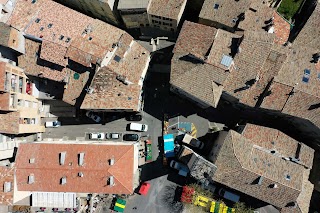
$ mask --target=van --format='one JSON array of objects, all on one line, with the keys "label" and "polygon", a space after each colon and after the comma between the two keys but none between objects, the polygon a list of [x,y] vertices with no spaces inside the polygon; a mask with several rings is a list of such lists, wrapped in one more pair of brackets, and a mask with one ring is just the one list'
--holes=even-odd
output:
[{"label": "van", "polygon": [[61,122],[59,121],[49,121],[45,122],[45,127],[48,128],[56,128],[61,126]]},{"label": "van", "polygon": [[134,131],[146,132],[148,129],[148,125],[144,124],[136,123],[130,123],[129,126],[129,130]]},{"label": "van", "polygon": [[204,143],[188,134],[185,134],[183,138],[182,142],[190,145],[191,146],[192,146],[196,148],[203,149],[204,147]]},{"label": "van", "polygon": [[224,190],[226,189],[221,188],[218,193],[220,196],[226,199],[236,203],[239,202],[240,198],[240,196],[231,192]]}]

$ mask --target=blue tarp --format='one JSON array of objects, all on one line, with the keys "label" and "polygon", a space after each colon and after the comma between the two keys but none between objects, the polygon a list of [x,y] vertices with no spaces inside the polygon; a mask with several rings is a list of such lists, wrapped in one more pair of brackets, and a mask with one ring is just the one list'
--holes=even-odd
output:
[{"label": "blue tarp", "polygon": [[164,149],[165,157],[174,157],[174,135],[172,134],[167,134],[163,136],[164,144]]}]

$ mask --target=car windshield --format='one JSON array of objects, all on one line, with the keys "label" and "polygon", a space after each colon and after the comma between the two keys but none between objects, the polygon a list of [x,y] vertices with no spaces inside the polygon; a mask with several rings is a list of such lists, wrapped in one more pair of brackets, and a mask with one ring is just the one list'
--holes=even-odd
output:
[{"label": "car windshield", "polygon": [[98,138],[101,138],[101,134],[98,134]]}]

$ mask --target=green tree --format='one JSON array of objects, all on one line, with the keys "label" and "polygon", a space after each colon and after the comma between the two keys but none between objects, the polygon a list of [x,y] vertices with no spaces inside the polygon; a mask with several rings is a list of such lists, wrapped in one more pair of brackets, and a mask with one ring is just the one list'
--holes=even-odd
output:
[{"label": "green tree", "polygon": [[235,204],[233,208],[234,208],[236,213],[253,213],[253,209],[249,207],[245,207],[247,206],[243,203],[239,202]]}]

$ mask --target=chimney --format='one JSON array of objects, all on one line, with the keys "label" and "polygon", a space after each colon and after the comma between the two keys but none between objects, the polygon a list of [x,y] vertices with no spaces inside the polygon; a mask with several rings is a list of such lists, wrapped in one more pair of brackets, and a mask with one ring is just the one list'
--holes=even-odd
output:
[{"label": "chimney", "polygon": [[278,188],[277,184],[272,184],[268,187],[273,188]]},{"label": "chimney", "polygon": [[78,175],[79,177],[83,177],[84,176],[83,172],[79,172]]},{"label": "chimney", "polygon": [[110,158],[112,159],[109,159],[109,164],[110,166],[114,165],[114,158]]},{"label": "chimney", "polygon": [[115,185],[114,181],[114,177],[112,176],[110,176],[108,180],[108,183],[106,183],[110,186],[114,186]]}]

